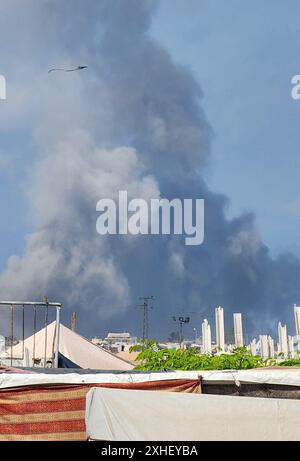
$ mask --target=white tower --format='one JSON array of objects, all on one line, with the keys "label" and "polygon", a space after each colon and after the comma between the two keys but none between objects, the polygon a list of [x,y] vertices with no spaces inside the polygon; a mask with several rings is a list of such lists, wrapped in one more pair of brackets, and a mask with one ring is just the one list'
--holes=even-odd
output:
[{"label": "white tower", "polygon": [[295,354],[294,347],[294,340],[293,336],[288,336],[288,357],[290,358],[294,358]]},{"label": "white tower", "polygon": [[221,351],[225,351],[225,343],[224,322],[224,312],[223,308],[220,306],[216,308],[215,309],[216,332],[216,338],[217,346]]},{"label": "white tower", "polygon": [[243,339],[242,319],[242,314],[240,313],[234,313],[233,315],[234,327],[235,347],[243,347],[244,344]]},{"label": "white tower", "polygon": [[260,349],[261,357],[264,359],[270,358],[274,358],[275,354],[275,350],[274,341],[272,337],[268,335],[260,335]]},{"label": "white tower", "polygon": [[275,356],[275,347],[273,338],[270,336],[268,336],[268,345],[269,353],[269,357],[274,358]]},{"label": "white tower", "polygon": [[203,353],[208,353],[208,354],[212,352],[211,337],[211,329],[207,319],[204,319],[204,320],[202,324],[202,339],[203,349]]},{"label": "white tower", "polygon": [[278,328],[279,348],[278,352],[283,354],[283,357],[286,358],[288,357],[288,346],[287,329],[286,325],[282,325],[279,321]]},{"label": "white tower", "polygon": [[255,355],[253,356],[257,355],[257,345],[255,337],[250,343],[249,347],[252,355]]},{"label": "white tower", "polygon": [[300,306],[297,306],[295,303],[294,308],[295,323],[296,329],[296,335],[299,336],[300,336]]},{"label": "white tower", "polygon": [[262,358],[265,359],[269,357],[269,349],[268,336],[266,335],[260,335],[260,353]]}]

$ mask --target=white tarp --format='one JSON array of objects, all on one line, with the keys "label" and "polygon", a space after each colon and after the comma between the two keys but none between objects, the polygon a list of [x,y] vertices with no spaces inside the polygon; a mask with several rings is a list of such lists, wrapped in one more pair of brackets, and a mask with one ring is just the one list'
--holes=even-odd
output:
[{"label": "white tarp", "polygon": [[237,384],[242,383],[272,384],[296,386],[300,386],[300,368],[291,368],[282,367],[278,368],[243,370],[217,371],[189,371],[167,372],[129,373],[131,372],[122,373],[80,374],[75,373],[51,374],[42,373],[32,374],[12,374],[0,373],[0,388],[14,387],[27,385],[50,384],[101,383],[115,383],[138,382],[175,379],[197,379],[201,374],[204,383],[235,383]]},{"label": "white tarp", "polygon": [[[82,368],[87,368],[105,370],[118,370],[122,371],[131,370],[135,367],[132,364],[102,348],[94,344],[85,338],[60,323],[59,346],[59,352],[65,357],[77,365]],[[35,358],[43,359],[45,355],[45,341],[46,343],[46,358],[49,359],[53,358],[56,333],[56,322],[54,321],[45,328],[16,345],[12,349],[12,357],[16,359],[21,358],[24,350],[29,351],[31,358],[34,352]]]},{"label": "white tarp", "polygon": [[294,400],[239,397],[197,394],[110,389],[100,388],[92,388],[87,395],[86,408],[86,428],[88,437],[94,440],[121,441],[225,441],[229,440],[238,441],[293,441],[300,440],[300,401]]},{"label": "white tarp", "polygon": [[111,383],[138,383],[154,381],[178,379],[188,379],[195,380],[199,379],[199,372],[154,372],[152,373],[92,373],[86,373],[82,374],[76,373],[63,373],[59,374],[37,373],[26,373],[18,374],[0,373],[0,389],[5,388],[23,386],[49,384],[88,384]]}]

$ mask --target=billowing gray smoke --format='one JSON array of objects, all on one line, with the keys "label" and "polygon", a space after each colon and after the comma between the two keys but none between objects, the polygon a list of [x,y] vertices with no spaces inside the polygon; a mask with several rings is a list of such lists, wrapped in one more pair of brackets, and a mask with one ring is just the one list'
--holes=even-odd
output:
[{"label": "billowing gray smoke", "polygon": [[[1,298],[40,299],[45,293],[53,300],[61,300],[66,307],[65,317],[69,318],[71,310],[78,310],[80,330],[86,334],[100,334],[109,329],[127,329],[140,335],[140,313],[133,308],[141,295],[153,294],[156,298],[155,309],[151,315],[150,335],[158,337],[173,330],[171,314],[196,312],[191,326],[198,326],[201,318],[211,316],[214,306],[221,304],[229,314],[235,311],[243,312],[247,333],[271,331],[279,318],[287,319],[293,303],[300,299],[300,261],[291,255],[285,254],[273,260],[254,226],[254,215],[248,214],[229,221],[225,216],[226,197],[209,191],[202,175],[210,156],[211,131],[201,108],[201,89],[189,71],[173,62],[168,53],[147,34],[157,2],[149,0],[51,0],[11,0],[0,5],[0,41],[2,49],[4,70],[10,83],[10,102],[0,116],[1,136],[14,136],[26,141],[21,152],[31,166],[26,187],[34,231],[27,239],[23,256],[11,256],[0,278]],[[96,232],[96,202],[103,197],[116,198],[120,189],[126,189],[131,197],[205,198],[205,243],[198,247],[187,247],[181,238],[120,236],[100,237]],[[54,66],[75,66],[79,64],[89,65],[88,71],[70,74],[47,74],[47,69]]]}]

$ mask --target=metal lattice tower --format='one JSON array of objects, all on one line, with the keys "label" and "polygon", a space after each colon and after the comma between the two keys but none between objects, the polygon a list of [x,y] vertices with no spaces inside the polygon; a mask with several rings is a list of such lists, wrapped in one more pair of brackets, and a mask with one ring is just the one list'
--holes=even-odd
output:
[{"label": "metal lattice tower", "polygon": [[143,308],[143,342],[144,342],[149,339],[149,308],[152,308],[152,306],[149,306],[149,301],[153,301],[155,297],[151,296],[149,297],[140,297],[139,299],[143,300],[143,305],[142,303],[139,307]]}]

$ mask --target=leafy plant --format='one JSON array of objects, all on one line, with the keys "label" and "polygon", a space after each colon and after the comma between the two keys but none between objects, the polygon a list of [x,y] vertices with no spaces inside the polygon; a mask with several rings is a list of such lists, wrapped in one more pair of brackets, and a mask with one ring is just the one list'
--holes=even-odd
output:
[{"label": "leafy plant", "polygon": [[164,370],[168,369],[177,370],[214,370],[237,369],[247,369],[260,367],[274,365],[275,361],[271,359],[264,360],[258,356],[254,356],[244,347],[235,349],[232,354],[200,354],[195,348],[185,349],[158,349],[157,342],[155,347],[146,348],[140,352],[136,360],[140,363],[136,366],[136,370]]},{"label": "leafy plant", "polygon": [[278,365],[281,366],[300,366],[300,358],[292,358],[294,359],[290,359],[279,363]]}]

